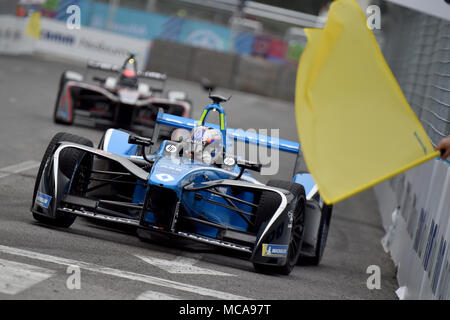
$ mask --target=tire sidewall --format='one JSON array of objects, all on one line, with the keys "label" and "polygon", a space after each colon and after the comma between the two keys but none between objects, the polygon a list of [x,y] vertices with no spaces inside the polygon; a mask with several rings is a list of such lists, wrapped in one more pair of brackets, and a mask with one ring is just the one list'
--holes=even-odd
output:
[{"label": "tire sidewall", "polygon": [[[31,209],[34,205],[36,196],[42,177],[44,170],[49,163],[50,159],[54,154],[55,150],[59,147],[60,143],[64,141],[72,142],[92,147],[93,143],[89,140],[78,136],[62,132],[58,132],[51,140],[47,147],[38,170],[34,187]],[[72,149],[67,150],[63,150],[60,155],[61,164],[66,163],[67,167],[63,173],[67,178],[72,179],[77,169],[77,167],[82,160],[86,152],[79,150]],[[57,215],[53,218],[32,213],[36,220],[44,223],[62,227],[68,227],[72,224],[76,217],[67,214],[58,216]],[[71,168],[70,172],[66,171]]]},{"label": "tire sidewall", "polygon": [[[294,196],[294,198],[291,203],[291,210],[296,212],[299,205],[301,205],[304,207],[297,213],[303,216],[299,222],[303,222],[302,230],[297,250],[291,262],[289,258],[291,253],[290,252],[292,243],[292,239],[294,235],[294,225],[291,226],[289,240],[288,251],[285,264],[280,266],[262,265],[254,264],[256,270],[263,272],[273,273],[279,273],[284,275],[288,275],[293,270],[300,255],[304,231],[304,219],[306,198],[304,188],[302,185],[290,181],[276,180],[270,180],[266,185],[287,190]],[[259,205],[266,206],[265,201],[269,200],[263,195]],[[264,210],[260,210],[264,213],[267,214]],[[293,218],[293,224],[295,219],[295,215]],[[269,204],[268,207],[272,207]]]}]

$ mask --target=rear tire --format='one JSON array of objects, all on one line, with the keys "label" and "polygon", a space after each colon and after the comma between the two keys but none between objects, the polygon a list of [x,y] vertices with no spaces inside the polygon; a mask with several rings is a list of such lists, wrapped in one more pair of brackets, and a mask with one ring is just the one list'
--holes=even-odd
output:
[{"label": "rear tire", "polygon": [[[298,258],[303,238],[306,196],[304,188],[302,185],[288,181],[278,180],[270,180],[266,185],[287,190],[294,195],[296,204],[294,211],[293,223],[291,231],[291,234],[286,263],[280,266],[258,264],[254,262],[254,267],[257,272],[268,273],[276,273],[285,275],[289,275],[295,266]],[[256,225],[259,227],[262,222],[270,218],[278,207],[279,203],[279,197],[272,192],[268,191],[262,193],[259,207],[257,211]]]},{"label": "rear tire", "polygon": [[[296,265],[318,265],[322,258],[324,252],[329,230],[330,223],[331,217],[332,207],[325,204],[323,204],[320,221],[316,244],[314,254],[314,256],[310,256],[300,255]],[[296,174],[310,173],[306,165],[302,152],[300,151],[297,155],[297,157],[293,175],[295,177]]]},{"label": "rear tire", "polygon": [[[55,135],[50,142],[45,152],[38,170],[33,193],[32,202],[32,206],[34,205],[37,192],[44,169],[48,161],[53,155],[59,143],[63,141],[72,142],[88,146],[93,147],[92,141],[82,137],[67,133],[61,132]],[[71,178],[76,168],[77,164],[81,161],[85,154],[85,152],[71,148],[72,149],[62,150],[60,154],[60,168],[62,172],[66,177]],[[40,213],[33,212],[34,219],[42,223],[54,226],[66,228],[70,227],[76,219],[75,215],[57,213],[57,217],[53,218],[38,214]]]}]

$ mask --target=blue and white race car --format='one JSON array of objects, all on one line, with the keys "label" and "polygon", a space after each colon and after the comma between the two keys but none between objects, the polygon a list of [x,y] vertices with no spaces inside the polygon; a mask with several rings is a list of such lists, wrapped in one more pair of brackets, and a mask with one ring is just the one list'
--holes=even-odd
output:
[{"label": "blue and white race car", "polygon": [[[220,105],[227,99],[213,94],[211,104],[206,106],[199,121],[159,112],[152,138],[143,137],[118,129],[107,129],[97,149],[88,139],[66,133],[57,133],[47,147],[38,172],[34,189],[31,210],[34,218],[41,223],[65,228],[70,227],[78,216],[115,222],[135,226],[139,237],[154,239],[165,237],[204,243],[241,252],[248,256],[257,271],[285,274],[289,274],[295,265],[301,263],[318,264],[323,253],[332,209],[323,203],[310,174],[306,172],[301,155],[292,181],[272,180],[264,184],[255,179],[249,171],[261,171],[261,165],[240,159],[230,154],[228,142],[237,141],[264,146],[300,155],[300,148],[298,143],[251,133],[226,127],[225,111]],[[159,141],[159,131],[166,126],[174,129],[171,140]],[[219,112],[220,125],[207,123],[206,119],[211,112]]]}]

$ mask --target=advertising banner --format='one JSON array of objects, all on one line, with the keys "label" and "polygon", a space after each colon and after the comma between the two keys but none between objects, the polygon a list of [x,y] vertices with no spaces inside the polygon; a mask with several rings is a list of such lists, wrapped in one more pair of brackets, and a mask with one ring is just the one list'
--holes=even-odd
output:
[{"label": "advertising banner", "polygon": [[46,18],[42,18],[41,25],[41,34],[39,39],[35,40],[34,49],[37,52],[47,54],[57,55],[74,59],[80,61],[95,60],[102,61],[114,64],[121,64],[129,53],[134,53],[138,62],[138,68],[143,69],[146,65],[147,56],[150,48],[150,42],[148,41],[125,37],[112,33],[87,27],[83,27],[79,30],[75,29],[71,30],[67,28],[64,22]]}]

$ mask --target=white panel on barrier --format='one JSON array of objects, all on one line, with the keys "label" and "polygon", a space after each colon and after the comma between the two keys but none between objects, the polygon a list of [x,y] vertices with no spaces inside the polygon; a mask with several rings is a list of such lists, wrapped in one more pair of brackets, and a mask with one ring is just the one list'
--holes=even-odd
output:
[{"label": "white panel on barrier", "polygon": [[447,225],[442,225],[441,223],[442,209],[445,198],[445,192],[447,181],[447,176],[448,166],[442,161],[434,160],[434,172],[431,180],[430,191],[425,210],[427,214],[426,219],[426,232],[424,235],[424,250],[421,259],[421,263],[425,274],[424,275],[419,296],[422,299],[432,299],[433,297],[431,285],[431,276],[434,272],[437,260],[437,255],[439,248],[439,235],[442,234],[442,229],[446,229]]},{"label": "white panel on barrier", "polygon": [[398,266],[397,280],[401,286],[407,286],[407,281],[408,269],[413,255],[412,244],[412,233],[408,234],[408,227],[407,220],[414,220],[417,215],[417,210],[415,206],[417,196],[415,192],[415,182],[419,176],[420,168],[415,168],[405,172],[404,187],[403,185],[404,192],[400,204],[400,214],[396,223],[396,233],[392,235],[391,256]]},{"label": "white panel on barrier", "polygon": [[[391,254],[394,261],[398,266],[398,271],[397,278],[400,286],[407,286],[405,293],[407,299],[414,295],[414,293],[420,291],[416,287],[420,287],[421,279],[417,280],[419,283],[411,283],[410,274],[420,270],[420,263],[418,258],[413,249],[413,240],[417,233],[417,221],[420,216],[420,209],[424,204],[426,199],[427,189],[423,187],[422,181],[426,181],[429,179],[423,179],[424,176],[431,173],[433,166],[427,163],[405,173],[404,188],[404,194],[402,197],[402,203],[400,203],[400,212],[395,222],[395,232],[392,236],[391,245]],[[411,231],[411,225],[407,225],[411,222],[414,226]]]},{"label": "white panel on barrier", "polygon": [[[384,226],[388,231],[383,241],[391,253],[392,258],[398,267],[397,277],[400,287],[397,291],[400,299],[450,299],[450,251],[448,247],[450,240],[450,170],[448,162],[434,160],[412,169],[390,180],[388,184],[381,184],[375,187],[376,194],[379,204],[380,212],[384,221]],[[399,209],[389,222],[388,216],[389,204],[392,208],[392,196],[396,199]]]},{"label": "white panel on barrier", "polygon": [[422,261],[425,255],[426,247],[428,236],[428,230],[431,228],[430,215],[427,205],[431,196],[431,188],[434,182],[436,174],[436,170],[435,161],[430,161],[420,166],[420,171],[416,185],[417,195],[416,207],[418,211],[419,215],[414,234],[413,241],[413,253],[410,262],[407,279],[408,287],[408,299],[416,299],[420,298],[420,290],[425,276],[425,272]]},{"label": "white panel on barrier", "polygon": [[22,54],[31,53],[33,48],[33,43],[32,39],[26,36],[25,33],[27,19],[6,15],[0,15],[0,53],[13,54]]},{"label": "white panel on barrier", "polygon": [[446,163],[441,161],[441,167],[447,166],[446,183],[442,193],[443,202],[441,202],[439,223],[442,227],[440,232],[438,234],[438,239],[439,243],[438,252],[436,256],[436,264],[434,272],[431,275],[431,287],[434,299],[450,299],[450,252],[449,248],[450,240],[450,167],[448,162]]}]

